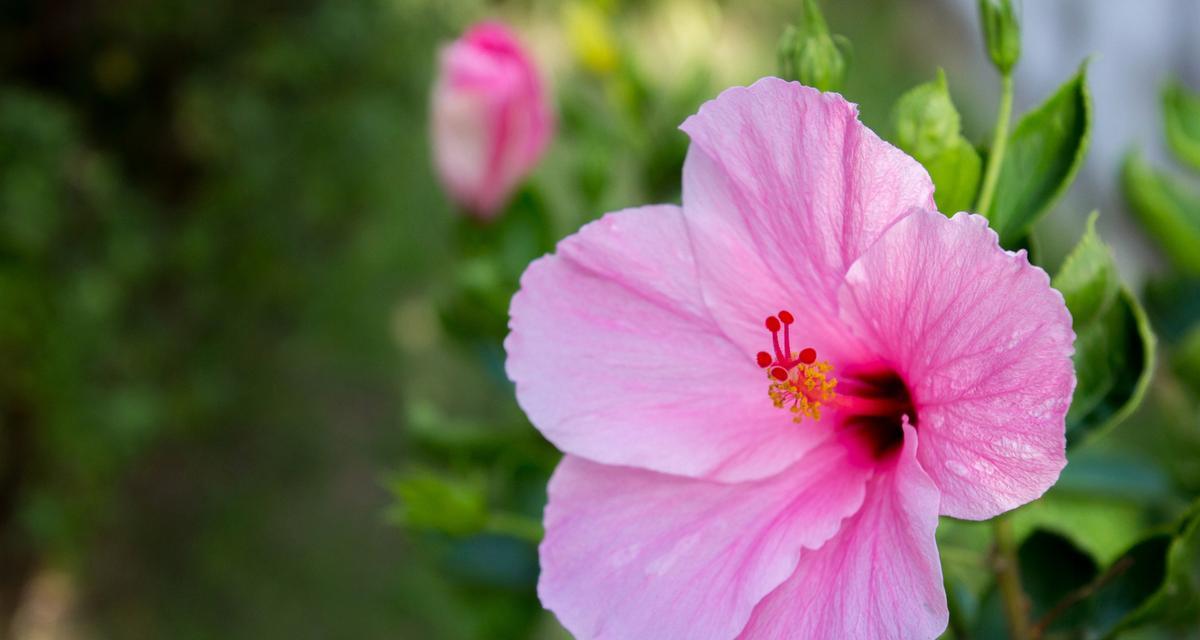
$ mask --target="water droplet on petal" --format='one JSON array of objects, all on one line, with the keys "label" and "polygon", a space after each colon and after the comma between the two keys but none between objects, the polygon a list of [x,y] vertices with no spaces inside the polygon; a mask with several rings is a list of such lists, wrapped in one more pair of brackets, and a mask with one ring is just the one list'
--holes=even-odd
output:
[{"label": "water droplet on petal", "polygon": [[956,460],[947,460],[945,463],[945,467],[951,472],[958,476],[963,477],[967,476],[970,470],[964,465]]}]

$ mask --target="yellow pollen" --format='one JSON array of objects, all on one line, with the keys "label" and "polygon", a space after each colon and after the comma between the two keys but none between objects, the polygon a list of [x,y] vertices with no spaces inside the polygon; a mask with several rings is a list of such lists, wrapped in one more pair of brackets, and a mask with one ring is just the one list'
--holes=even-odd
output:
[{"label": "yellow pollen", "polygon": [[788,378],[781,381],[768,374],[770,382],[768,393],[775,407],[788,410],[793,416],[793,422],[800,423],[807,417],[819,422],[821,415],[821,407],[835,398],[836,379],[826,375],[833,368],[826,360],[810,364],[798,363],[788,371]]}]

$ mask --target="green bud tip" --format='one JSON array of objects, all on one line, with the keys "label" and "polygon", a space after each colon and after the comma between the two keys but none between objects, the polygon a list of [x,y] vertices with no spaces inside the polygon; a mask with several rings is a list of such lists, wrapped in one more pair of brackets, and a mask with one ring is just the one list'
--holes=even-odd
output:
[{"label": "green bud tip", "polygon": [[1020,28],[1018,18],[1010,0],[978,0],[981,24],[989,57],[1003,75],[1008,75],[1020,57]]}]

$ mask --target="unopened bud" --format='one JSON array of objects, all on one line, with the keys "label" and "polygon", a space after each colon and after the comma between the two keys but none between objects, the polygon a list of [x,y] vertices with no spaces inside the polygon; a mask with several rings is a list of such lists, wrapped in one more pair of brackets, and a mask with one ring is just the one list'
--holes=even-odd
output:
[{"label": "unopened bud", "polygon": [[948,90],[945,74],[940,69],[936,80],[916,87],[904,94],[893,109],[893,121],[895,128],[897,145],[919,159],[931,158],[957,143],[961,129],[961,121]]},{"label": "unopened bud", "polygon": [[824,91],[835,91],[840,90],[848,67],[845,53],[846,41],[843,37],[831,35],[815,0],[805,0],[803,24],[799,27],[787,26],[778,46],[779,70],[781,78],[795,80]]},{"label": "unopened bud", "polygon": [[1010,0],[979,0],[980,18],[986,44],[990,58],[1002,74],[1008,75],[1019,59],[1020,53],[1020,31],[1019,22]]}]

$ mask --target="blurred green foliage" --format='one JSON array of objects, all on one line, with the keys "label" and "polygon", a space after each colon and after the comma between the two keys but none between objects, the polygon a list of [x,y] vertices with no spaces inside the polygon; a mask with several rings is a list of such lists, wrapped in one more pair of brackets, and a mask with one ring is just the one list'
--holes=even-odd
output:
[{"label": "blurred green foliage", "polygon": [[[1168,263],[1150,278],[1146,288],[1147,305],[1151,318],[1161,326],[1172,352],[1168,360],[1173,375],[1194,394],[1200,391],[1200,278],[1197,248],[1200,244],[1200,188],[1193,150],[1200,148],[1200,92],[1192,91],[1170,79],[1163,92],[1162,109],[1168,146],[1185,172],[1181,175],[1153,167],[1136,148],[1129,152],[1123,165],[1122,183],[1129,205],[1147,233],[1161,248]],[[1193,399],[1190,404],[1193,410],[1193,427],[1200,421],[1200,403]]]},{"label": "blurred green foliage", "polygon": [[[427,279],[447,217],[429,181],[423,135],[424,92],[435,43],[457,26],[447,13],[427,4],[228,2],[133,2],[110,6],[80,2],[9,4],[0,14],[0,221],[0,275],[3,424],[4,553],[21,553],[25,572],[0,571],[14,583],[45,566],[63,567],[78,577],[85,620],[105,637],[451,637],[464,632],[433,569],[381,522],[388,498],[378,475],[403,449],[395,424],[402,410],[393,388],[404,369],[396,362],[391,322],[396,300]],[[409,236],[419,229],[436,231],[417,244]]]}]

